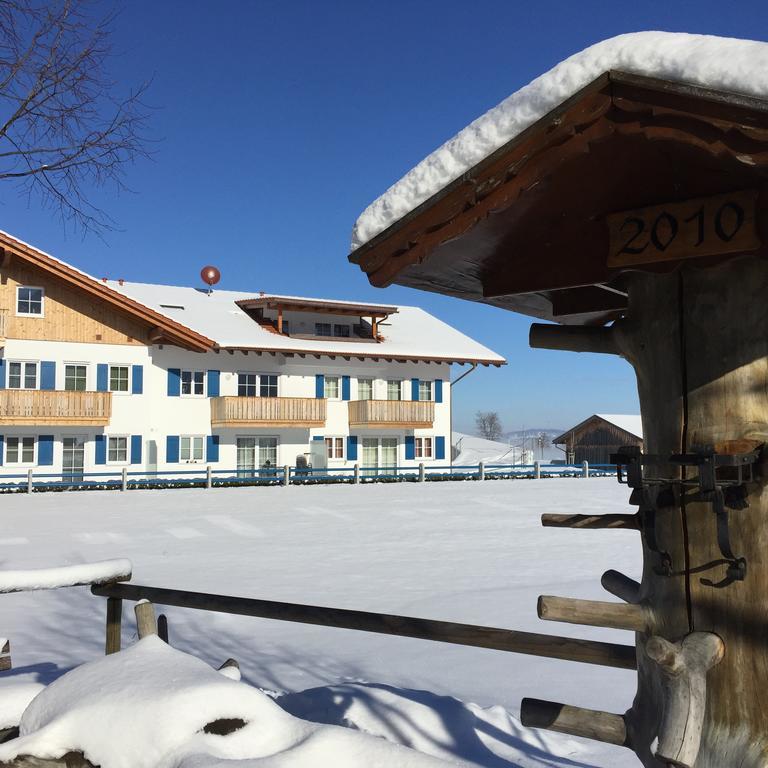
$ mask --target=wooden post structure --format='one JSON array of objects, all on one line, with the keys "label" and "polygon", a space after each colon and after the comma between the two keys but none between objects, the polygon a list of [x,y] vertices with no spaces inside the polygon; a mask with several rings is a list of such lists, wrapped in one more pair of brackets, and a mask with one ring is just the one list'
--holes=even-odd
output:
[{"label": "wooden post structure", "polygon": [[714,90],[696,84],[610,70],[593,81],[351,254],[375,285],[401,284],[501,306],[552,322],[532,325],[529,343],[535,348],[620,355],[635,369],[643,426],[643,447],[617,453],[635,515],[594,516],[584,509],[544,518],[545,525],[575,528],[637,528],[644,557],[640,582],[611,570],[602,577],[605,588],[625,602],[608,604],[543,597],[539,607],[542,618],[634,630],[638,673],[636,697],[630,710],[621,716],[533,700],[523,706],[524,723],[629,746],[646,768],[766,768],[768,764],[768,720],[764,698],[768,685],[768,356],[768,98],[743,96],[752,90],[742,81]]},{"label": "wooden post structure", "polygon": [[107,599],[106,624],[106,633],[105,654],[108,655],[121,651],[121,631],[122,609],[122,599],[111,597]]}]

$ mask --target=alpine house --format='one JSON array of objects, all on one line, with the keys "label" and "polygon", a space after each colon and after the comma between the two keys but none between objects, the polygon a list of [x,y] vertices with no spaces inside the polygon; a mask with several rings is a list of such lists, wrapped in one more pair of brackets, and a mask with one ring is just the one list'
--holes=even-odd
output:
[{"label": "alpine house", "polygon": [[282,465],[351,468],[355,463],[374,472],[387,468],[450,461],[451,397],[451,364],[502,366],[503,358],[419,308],[136,283],[98,279],[0,231],[0,463],[5,471],[32,469],[76,479],[83,474],[127,467],[132,471],[177,471],[196,463],[248,473]]}]

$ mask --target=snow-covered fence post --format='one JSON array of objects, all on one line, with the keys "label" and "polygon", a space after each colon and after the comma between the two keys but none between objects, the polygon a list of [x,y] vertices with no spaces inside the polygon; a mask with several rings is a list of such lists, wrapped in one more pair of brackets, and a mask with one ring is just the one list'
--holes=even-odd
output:
[{"label": "snow-covered fence post", "polygon": [[589,478],[589,465],[587,461],[586,460],[582,462],[582,477],[587,478]]},{"label": "snow-covered fence post", "polygon": [[288,465],[284,465],[283,470],[283,486],[287,487],[290,483],[290,468]]},{"label": "snow-covered fence post", "polygon": [[211,465],[206,465],[206,482],[205,487],[208,489],[212,488],[212,469]]},{"label": "snow-covered fence post", "polygon": [[423,462],[419,462],[418,473],[418,481],[421,482],[425,482],[425,467]]},{"label": "snow-covered fence post", "polygon": [[353,480],[354,484],[359,484],[360,482],[360,469],[359,464],[355,463],[354,466],[354,476]]},{"label": "snow-covered fence post", "polygon": [[478,462],[478,480],[483,481],[485,480],[485,466],[483,461]]},{"label": "snow-covered fence post", "polygon": [[535,460],[534,465],[534,479],[540,479],[541,477],[541,469],[540,462]]},{"label": "snow-covered fence post", "polygon": [[134,607],[137,623],[138,636],[140,640],[148,635],[157,634],[157,623],[153,604],[146,600],[140,600]]},{"label": "snow-covered fence post", "polygon": [[27,475],[27,493],[33,493],[33,470],[29,468]]},{"label": "snow-covered fence post", "polygon": [[127,468],[123,466],[121,476],[121,491],[126,491],[127,489],[128,476],[127,473]]},{"label": "snow-covered fence post", "polygon": [[168,623],[167,616],[164,614],[160,614],[157,620],[158,636],[167,644],[169,644]]}]

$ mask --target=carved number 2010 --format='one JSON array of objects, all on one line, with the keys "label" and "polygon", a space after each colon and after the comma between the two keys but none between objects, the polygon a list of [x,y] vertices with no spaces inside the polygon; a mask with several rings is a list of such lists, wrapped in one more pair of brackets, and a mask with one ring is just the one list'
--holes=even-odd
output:
[{"label": "carved number 2010", "polygon": [[[630,235],[618,253],[641,254],[651,245],[660,252],[664,252],[677,237],[680,227],[677,217],[666,211],[661,211],[648,229],[648,221],[638,216],[628,216],[622,223],[620,229],[623,233],[629,229]],[[742,206],[732,201],[727,201],[721,205],[714,215],[713,227],[715,235],[723,242],[729,242],[739,231],[744,223],[745,213]],[[705,209],[703,205],[690,216],[682,220],[683,224],[696,224],[696,238],[693,246],[698,247],[705,241],[707,234]]]}]

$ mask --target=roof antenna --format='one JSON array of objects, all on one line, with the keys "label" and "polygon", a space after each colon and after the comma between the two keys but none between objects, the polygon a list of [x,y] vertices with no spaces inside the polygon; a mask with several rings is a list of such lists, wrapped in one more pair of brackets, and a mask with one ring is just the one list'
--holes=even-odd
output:
[{"label": "roof antenna", "polygon": [[220,271],[217,267],[210,265],[206,265],[201,270],[200,275],[203,281],[208,285],[207,294],[210,295],[213,291],[212,287],[220,281],[221,277]]}]

